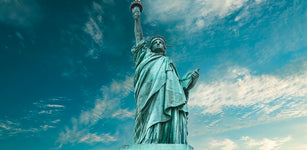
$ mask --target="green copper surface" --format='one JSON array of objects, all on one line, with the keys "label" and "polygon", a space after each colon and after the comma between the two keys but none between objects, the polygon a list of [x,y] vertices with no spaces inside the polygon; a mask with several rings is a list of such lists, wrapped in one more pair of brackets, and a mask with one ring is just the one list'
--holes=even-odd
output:
[{"label": "green copper surface", "polygon": [[187,127],[187,119],[188,111],[187,104],[189,91],[195,84],[199,76],[198,69],[188,73],[182,78],[179,77],[175,66],[171,59],[166,56],[166,44],[164,39],[158,38],[151,41],[149,49],[146,45],[146,42],[143,38],[143,36],[140,19],[141,13],[139,7],[134,7],[132,10],[133,16],[135,20],[134,32],[135,31],[136,44],[131,50],[134,55],[134,62],[136,63],[134,81],[136,105],[137,105],[135,120],[134,143],[138,144],[163,143],[182,144],[187,144],[187,136],[188,132]]}]

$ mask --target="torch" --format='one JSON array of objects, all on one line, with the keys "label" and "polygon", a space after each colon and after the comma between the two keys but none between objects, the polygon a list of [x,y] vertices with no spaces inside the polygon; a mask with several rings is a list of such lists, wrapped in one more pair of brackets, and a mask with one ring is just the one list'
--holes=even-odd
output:
[{"label": "torch", "polygon": [[139,1],[141,0],[136,0],[132,2],[130,6],[130,8],[131,12],[134,7],[139,7],[141,13],[143,11],[143,7],[141,2]]}]

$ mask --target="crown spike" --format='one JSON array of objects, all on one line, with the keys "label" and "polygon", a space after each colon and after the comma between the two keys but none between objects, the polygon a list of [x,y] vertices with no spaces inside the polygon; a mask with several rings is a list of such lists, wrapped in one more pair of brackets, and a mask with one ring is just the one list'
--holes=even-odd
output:
[{"label": "crown spike", "polygon": [[168,33],[168,31],[163,35],[164,39]]},{"label": "crown spike", "polygon": [[168,39],[170,40],[166,40],[166,42],[172,41],[174,39]]},{"label": "crown spike", "polygon": [[153,36],[149,30],[147,30],[147,31],[152,38]]},{"label": "crown spike", "polygon": [[157,28],[157,34],[159,37],[159,25]]},{"label": "crown spike", "polygon": [[166,47],[176,47],[171,45],[170,45],[166,45]]}]

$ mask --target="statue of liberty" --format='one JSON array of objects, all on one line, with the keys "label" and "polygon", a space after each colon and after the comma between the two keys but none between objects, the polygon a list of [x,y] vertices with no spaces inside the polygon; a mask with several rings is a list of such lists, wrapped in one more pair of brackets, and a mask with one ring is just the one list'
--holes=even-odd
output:
[{"label": "statue of liberty", "polygon": [[143,36],[141,24],[141,13],[143,9],[141,2],[137,0],[131,4],[131,9],[135,23],[134,31],[135,33],[136,44],[131,50],[134,55],[134,62],[136,63],[134,81],[136,105],[135,127],[134,134],[134,140],[135,144],[156,144],[160,143],[171,144],[187,144],[187,119],[188,111],[187,104],[189,91],[195,84],[199,76],[198,72],[199,69],[189,72],[182,78],[179,77],[175,66],[171,59],[166,56],[166,41],[163,36],[158,35],[151,38],[147,46]]}]

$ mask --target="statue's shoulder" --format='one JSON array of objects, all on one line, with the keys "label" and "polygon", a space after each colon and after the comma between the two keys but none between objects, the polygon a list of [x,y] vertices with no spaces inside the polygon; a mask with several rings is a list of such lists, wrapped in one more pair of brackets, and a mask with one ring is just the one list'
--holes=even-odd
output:
[{"label": "statue's shoulder", "polygon": [[146,45],[146,41],[145,40],[141,40],[141,41],[134,45],[131,50],[133,54],[134,53],[135,54],[142,50],[143,51],[148,49]]}]

